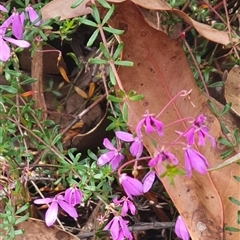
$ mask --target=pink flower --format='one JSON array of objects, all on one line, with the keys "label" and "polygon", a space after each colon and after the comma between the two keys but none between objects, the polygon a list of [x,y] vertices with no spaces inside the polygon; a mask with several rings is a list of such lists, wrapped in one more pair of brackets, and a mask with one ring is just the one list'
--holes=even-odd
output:
[{"label": "pink flower", "polygon": [[143,183],[143,192],[145,193],[149,191],[153,184],[155,179],[155,171],[149,171],[144,177],[142,181]]},{"label": "pink flower", "polygon": [[213,147],[215,147],[216,143],[213,137],[208,133],[209,131],[209,130],[205,124],[206,120],[206,116],[205,118],[201,113],[193,123],[189,129],[184,133],[178,132],[178,133],[183,135],[186,138],[188,146],[189,145],[193,145],[195,141],[195,134],[197,134],[198,138],[198,145],[205,145],[205,139],[208,138],[211,142]]},{"label": "pink flower", "polygon": [[174,156],[176,155],[169,153],[171,152],[164,151],[160,151],[156,153],[153,158],[152,157],[148,163],[148,166],[151,167],[158,167],[158,171],[160,171],[159,165],[163,162],[161,161],[166,161],[173,164],[173,165],[177,165],[178,163],[178,159]]},{"label": "pink flower", "polygon": [[21,39],[23,34],[23,23],[21,19],[21,17],[17,11],[15,10],[10,17],[12,21],[12,32],[14,36],[18,39]]},{"label": "pink flower", "polygon": [[115,216],[104,228],[103,230],[110,230],[110,233],[113,240],[123,240],[124,238],[124,237],[129,240],[132,240],[133,238],[131,233],[128,229],[128,221],[124,220],[121,216]]},{"label": "pink flower", "polygon": [[115,132],[115,133],[118,139],[119,139],[126,142],[132,142],[131,146],[130,147],[130,152],[134,157],[138,158],[142,155],[143,149],[143,145],[141,136],[138,136],[134,138],[132,134],[126,132],[120,131]]},{"label": "pink flower", "polygon": [[14,44],[20,47],[26,48],[30,46],[30,45],[27,41],[23,40],[17,40],[10,37],[6,37],[4,36],[6,31],[8,27],[11,23],[12,22],[12,18],[10,16],[0,27],[0,60],[5,62],[6,61],[10,58],[10,53],[11,55],[10,48],[6,42],[9,42]]},{"label": "pink flower", "polygon": [[5,8],[5,7],[0,4],[0,11],[7,12],[9,11]]},{"label": "pink flower", "polygon": [[154,114],[149,114],[148,112],[144,115],[143,116],[144,118],[140,120],[136,128],[136,131],[137,135],[141,135],[141,129],[144,125],[145,131],[148,134],[154,132],[158,133],[159,136],[162,136],[163,134],[163,123],[156,119],[153,115]]},{"label": "pink flower", "polygon": [[[25,8],[25,10],[28,14],[29,18],[32,23],[34,23],[39,17],[36,11],[29,5]],[[38,21],[33,25],[38,26],[41,24],[41,21]]]},{"label": "pink flower", "polygon": [[127,176],[128,175],[124,173],[119,176],[119,181],[127,195],[130,199],[133,199],[133,196],[138,196],[143,194],[143,187],[142,183],[138,180],[134,178]]},{"label": "pink flower", "polygon": [[64,197],[61,195],[57,195],[56,197],[52,198],[47,198],[34,200],[34,203],[37,204],[44,204],[51,203],[47,211],[46,210],[45,221],[47,226],[52,226],[56,220],[57,218],[58,212],[58,208],[59,206],[73,218],[79,217],[78,216],[78,215],[75,208],[64,201]]},{"label": "pink flower", "polygon": [[179,215],[176,222],[175,227],[175,232],[178,237],[184,240],[189,240],[190,237],[187,229],[185,224],[180,215]]},{"label": "pink flower", "polygon": [[121,200],[113,199],[113,204],[114,202],[115,206],[119,206],[120,205],[122,210],[121,212],[121,216],[126,216],[129,209],[132,215],[135,215],[136,211],[135,205],[130,200],[124,196],[124,197],[121,198]]},{"label": "pink flower", "polygon": [[78,204],[80,204],[80,203],[82,199],[82,192],[74,186],[72,187],[71,187],[67,189],[66,189],[65,193],[64,198],[67,203],[69,203],[69,205],[74,206]]},{"label": "pink flower", "polygon": [[187,173],[187,177],[190,177],[192,173],[192,169],[193,169],[202,174],[206,174],[207,170],[207,169],[209,166],[209,165],[205,157],[201,154],[195,150],[189,147],[188,147],[184,149],[185,169]]},{"label": "pink flower", "polygon": [[106,164],[106,163],[110,163],[111,166],[113,171],[115,171],[118,167],[120,163],[123,159],[124,157],[120,152],[120,150],[116,149],[112,144],[106,137],[103,142],[103,144],[109,151],[103,154],[98,158],[97,163],[100,166],[102,166]]}]

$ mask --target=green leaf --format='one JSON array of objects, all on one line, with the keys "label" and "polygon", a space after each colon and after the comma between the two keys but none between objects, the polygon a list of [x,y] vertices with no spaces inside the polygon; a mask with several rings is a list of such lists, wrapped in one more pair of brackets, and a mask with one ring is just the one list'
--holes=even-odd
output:
[{"label": "green leaf", "polygon": [[79,6],[83,1],[84,0],[76,0],[71,6],[71,8],[75,8]]},{"label": "green leaf", "polygon": [[128,107],[126,103],[124,102],[123,106],[122,115],[124,121],[127,122],[128,122]]},{"label": "green leaf", "polygon": [[92,5],[92,10],[93,10],[92,14],[95,20],[98,24],[101,24],[101,21],[99,12],[96,6],[97,5]]},{"label": "green leaf", "polygon": [[27,214],[16,219],[15,225],[16,225],[27,220],[29,217],[29,213],[27,213]]},{"label": "green leaf", "polygon": [[52,142],[52,145],[54,145],[62,138],[62,134],[61,133],[57,135]]},{"label": "green leaf", "polygon": [[239,130],[237,127],[233,132],[234,139],[235,141],[235,145],[238,146],[239,144]]},{"label": "green leaf", "polygon": [[221,129],[224,134],[228,134],[229,132],[230,131],[226,128],[225,123],[221,122],[220,123]]},{"label": "green leaf", "polygon": [[113,29],[115,28],[105,27],[104,25],[103,29],[107,32],[114,34],[119,35],[123,34],[125,32],[123,30]]},{"label": "green leaf", "polygon": [[124,100],[123,99],[112,95],[108,95],[107,98],[107,100],[113,102],[120,103]]},{"label": "green leaf", "polygon": [[97,158],[96,154],[94,154],[89,148],[87,152],[88,154],[88,156],[92,159],[97,161],[98,157]]},{"label": "green leaf", "polygon": [[24,205],[16,211],[16,214],[20,214],[21,213],[29,208],[29,203],[27,203]]},{"label": "green leaf", "polygon": [[118,45],[116,50],[113,55],[113,60],[116,60],[119,56],[122,51],[124,44],[123,42],[120,42]]},{"label": "green leaf", "polygon": [[218,139],[218,142],[224,145],[232,148],[233,147],[234,147],[232,143],[225,139],[221,137]]},{"label": "green leaf", "polygon": [[98,58],[91,58],[90,60],[89,58],[89,62],[88,60],[89,64],[107,64],[108,62],[109,61]]},{"label": "green leaf", "polygon": [[237,223],[240,224],[240,210],[238,210],[237,215],[238,215],[237,219]]},{"label": "green leaf", "polygon": [[236,181],[240,182],[240,177],[238,176],[233,176],[235,180],[238,180]]},{"label": "green leaf", "polygon": [[100,43],[100,49],[104,55],[107,60],[109,60],[111,57],[109,52],[105,47],[103,43]]},{"label": "green leaf", "polygon": [[233,153],[233,149],[229,149],[231,150],[228,150],[220,154],[220,156],[223,160],[224,159],[228,157]]},{"label": "green leaf", "polygon": [[225,226],[224,230],[232,232],[240,232],[240,228],[231,227],[229,226]]},{"label": "green leaf", "polygon": [[218,81],[220,82],[216,82],[208,85],[208,88],[214,88],[219,87],[223,87],[224,85],[223,81]]},{"label": "green leaf", "polygon": [[85,18],[81,18],[81,23],[85,25],[87,25],[93,27],[98,27],[98,25],[94,22]]},{"label": "green leaf", "polygon": [[218,114],[216,109],[212,102],[209,100],[207,100],[207,103],[210,108],[210,109],[214,115],[215,114],[217,117],[218,115]]},{"label": "green leaf", "polygon": [[136,101],[141,100],[145,97],[142,95],[137,95],[133,96],[129,98],[131,101]]},{"label": "green leaf", "polygon": [[240,206],[240,201],[237,199],[233,197],[229,197],[229,200],[233,203],[239,206]]},{"label": "green leaf", "polygon": [[1,89],[12,94],[17,94],[18,92],[19,91],[15,88],[11,86],[4,85],[0,85],[0,89]]},{"label": "green leaf", "polygon": [[22,85],[28,84],[38,81],[36,79],[32,78],[30,78],[30,77],[26,79],[19,83]]},{"label": "green leaf", "polygon": [[116,85],[116,81],[115,76],[112,70],[112,68],[110,68],[109,72],[109,76],[111,84],[114,86]]},{"label": "green leaf", "polygon": [[114,62],[115,65],[123,66],[132,67],[133,66],[133,62],[129,61],[117,61],[119,60],[115,61]]},{"label": "green leaf", "polygon": [[87,47],[89,47],[93,44],[97,37],[99,33],[99,29],[96,29],[93,33],[91,37],[89,39],[87,43]]},{"label": "green leaf", "polygon": [[232,103],[227,103],[224,107],[222,111],[220,112],[220,116],[223,116],[224,115],[231,109]]},{"label": "green leaf", "polygon": [[104,17],[102,21],[102,25],[103,25],[109,20],[112,15],[114,11],[114,5],[112,5],[107,13]]},{"label": "green leaf", "polygon": [[103,0],[98,0],[99,3],[105,8],[109,9],[111,7],[108,3],[107,1]]}]

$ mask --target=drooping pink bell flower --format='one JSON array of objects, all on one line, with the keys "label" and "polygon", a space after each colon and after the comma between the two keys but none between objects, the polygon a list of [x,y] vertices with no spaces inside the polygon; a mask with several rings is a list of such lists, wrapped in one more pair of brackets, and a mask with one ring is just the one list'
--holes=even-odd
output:
[{"label": "drooping pink bell flower", "polygon": [[122,240],[126,239],[131,240],[133,239],[133,237],[131,233],[128,228],[128,221],[124,220],[121,216],[115,216],[104,228],[103,230],[110,230],[110,233],[113,240]]},{"label": "drooping pink bell flower", "polygon": [[189,240],[190,237],[186,226],[180,215],[179,215],[176,222],[175,227],[175,232],[177,236],[181,239],[185,240]]},{"label": "drooping pink bell flower", "polygon": [[10,16],[9,18],[5,20],[5,21],[0,27],[0,61],[6,62],[10,57],[11,53],[10,48],[6,42],[12,43],[20,47],[26,48],[30,46],[30,45],[27,41],[23,40],[19,40],[9,37],[5,37],[5,34],[7,29],[12,22],[12,18]]},{"label": "drooping pink bell flower", "polygon": [[71,187],[67,189],[66,189],[64,197],[65,201],[71,205],[72,206],[74,206],[81,203],[82,197],[83,195],[81,191],[75,186]]},{"label": "drooping pink bell flower", "polygon": [[137,135],[141,135],[141,128],[143,127],[145,128],[145,132],[148,134],[155,132],[160,136],[164,135],[163,134],[163,123],[156,119],[153,114],[149,114],[148,111],[144,116],[143,114],[143,119],[141,119],[137,125],[136,130]]},{"label": "drooping pink bell flower", "polygon": [[14,36],[18,39],[21,39],[23,34],[23,22],[22,22],[20,14],[15,10],[14,11],[10,17],[12,20],[12,32]]},{"label": "drooping pink bell flower", "polygon": [[118,199],[116,198],[113,199],[113,203],[114,203],[116,207],[121,206],[121,216],[126,216],[128,211],[130,210],[131,214],[134,215],[135,215],[136,211],[136,207],[135,206],[127,197],[123,196],[120,200],[116,200]]},{"label": "drooping pink bell flower", "polygon": [[201,114],[200,114],[192,124],[188,130],[184,133],[178,132],[176,132],[180,134],[187,139],[187,144],[192,146],[195,142],[195,135],[197,135],[198,139],[198,145],[205,145],[205,139],[208,138],[211,142],[213,147],[215,147],[216,143],[215,139],[208,133],[209,131],[209,130],[205,124],[206,120],[206,117]]},{"label": "drooping pink bell flower", "polygon": [[128,174],[124,173],[119,176],[119,181],[121,185],[122,185],[125,192],[130,199],[133,199],[133,196],[138,196],[143,194],[143,186],[141,182],[137,179],[128,176],[126,175]]},{"label": "drooping pink bell flower", "polygon": [[102,166],[108,163],[111,165],[113,171],[115,171],[118,167],[120,163],[124,158],[124,157],[120,152],[120,150],[116,149],[110,141],[106,138],[105,138],[103,142],[103,144],[109,151],[103,154],[98,158],[97,163],[100,166]]},{"label": "drooping pink bell flower", "polygon": [[50,205],[45,215],[45,222],[47,226],[52,226],[56,220],[57,219],[59,206],[73,218],[77,218],[78,216],[76,209],[73,206],[66,202],[65,201],[64,197],[62,195],[58,195],[53,198],[49,198],[39,199],[34,200],[34,203],[37,204],[50,204]]},{"label": "drooping pink bell flower", "polygon": [[185,162],[184,167],[187,173],[187,177],[191,177],[192,173],[192,169],[193,169],[201,174],[206,174],[209,164],[204,156],[195,150],[189,147],[188,147],[184,149],[184,158]]},{"label": "drooping pink bell flower", "polygon": [[143,149],[143,144],[141,136],[133,137],[133,135],[129,133],[122,131],[116,131],[115,133],[117,138],[121,140],[126,142],[130,142],[132,143],[130,147],[130,152],[134,157],[138,158],[142,155]]},{"label": "drooping pink bell flower", "polygon": [[[29,18],[32,23],[36,21],[39,17],[39,16],[35,10],[30,6],[32,5],[28,5],[25,9],[25,10],[28,14]],[[38,26],[42,23],[41,22],[40,19],[39,21],[38,21],[33,25]]]},{"label": "drooping pink bell flower", "polygon": [[178,160],[175,156],[175,155],[167,151],[163,151],[165,150],[157,152],[149,161],[148,164],[149,167],[157,167],[159,173],[161,169],[160,166],[160,164],[164,161],[166,161],[174,165],[177,165],[178,164]]}]

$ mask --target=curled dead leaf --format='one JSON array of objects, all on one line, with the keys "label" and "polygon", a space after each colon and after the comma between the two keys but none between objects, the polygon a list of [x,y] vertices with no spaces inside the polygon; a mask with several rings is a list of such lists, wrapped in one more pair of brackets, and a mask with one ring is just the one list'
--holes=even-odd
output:
[{"label": "curled dead leaf", "polygon": [[227,103],[232,103],[231,109],[236,115],[240,117],[240,68],[238,67],[233,67],[228,74],[227,78],[225,82],[225,89],[224,93]]},{"label": "curled dead leaf", "polygon": [[[220,31],[216,29],[214,29],[210,26],[196,21],[191,18],[186,14],[180,10],[172,8],[170,5],[163,0],[157,0],[159,1],[153,0],[146,1],[144,0],[130,0],[135,4],[147,9],[156,10],[166,11],[170,11],[174,13],[178,16],[183,19],[190,25],[194,27],[199,33],[201,35],[207,39],[211,41],[225,45],[228,45],[230,42],[228,32]],[[109,0],[109,2],[118,3],[123,2],[126,0]],[[239,37],[237,37],[232,40],[235,42],[239,42]]]},{"label": "curled dead leaf", "polygon": [[66,82],[70,83],[70,79],[68,77],[66,72],[64,68],[60,67],[58,67],[60,73],[63,78]]}]

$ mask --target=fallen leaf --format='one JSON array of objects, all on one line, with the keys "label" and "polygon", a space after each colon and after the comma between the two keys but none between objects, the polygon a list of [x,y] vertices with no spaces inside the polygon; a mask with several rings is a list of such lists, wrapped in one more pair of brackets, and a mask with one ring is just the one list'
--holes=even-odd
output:
[{"label": "fallen leaf", "polygon": [[70,81],[69,77],[68,77],[66,72],[64,68],[60,67],[59,66],[59,71],[64,80],[68,83],[70,83]]},{"label": "fallen leaf", "polygon": [[232,103],[231,110],[238,116],[240,116],[240,68],[238,67],[233,67],[228,74],[227,78],[225,82],[225,88],[224,86],[225,92],[225,98],[227,102],[228,103]]},{"label": "fallen leaf", "polygon": [[78,95],[86,99],[88,98],[88,96],[83,90],[76,86],[74,86],[74,88]]},{"label": "fallen leaf", "polygon": [[[210,26],[196,21],[191,18],[186,14],[180,10],[171,7],[169,4],[162,0],[157,0],[159,1],[153,0],[146,1],[144,0],[130,0],[134,3],[144,8],[153,10],[170,11],[174,13],[178,16],[183,19],[190,25],[194,27],[199,33],[201,35],[205,38],[214,42],[226,45],[230,43],[228,32],[220,31],[216,29],[214,29]],[[109,2],[118,3],[126,1],[124,0],[122,1],[118,0],[109,0]],[[239,37],[233,39],[234,42],[239,42]]]},{"label": "fallen leaf", "polygon": [[74,0],[67,0],[69,1],[63,0],[54,0],[45,5],[41,10],[42,15],[42,19],[45,20],[52,18],[60,17],[60,20],[63,20],[80,16],[91,13],[92,11],[92,9],[91,8],[86,6],[86,4],[91,0],[84,0],[79,6],[75,8],[71,8],[71,5],[76,1]]},{"label": "fallen leaf", "polygon": [[28,219],[28,220],[21,223],[15,226],[15,230],[22,229],[24,229],[24,233],[22,235],[16,236],[15,236],[14,240],[40,240],[38,239],[45,240],[72,240],[78,240],[78,238],[72,234],[68,232],[62,230],[55,226],[49,227],[47,227],[45,223],[43,221],[31,218]]},{"label": "fallen leaf", "polygon": [[[132,132],[146,110],[156,114],[181,90],[192,90],[190,101],[187,97],[177,98],[167,109],[161,116],[161,121],[166,124],[190,116],[195,117],[202,113],[207,117],[210,134],[216,139],[220,136],[221,130],[218,122],[207,106],[206,99],[200,92],[197,87],[180,43],[171,39],[163,33],[152,28],[147,25],[137,7],[129,1],[120,4],[116,4],[116,9],[114,17],[110,21],[111,26],[118,29],[124,29],[125,33],[120,37],[124,43],[123,60],[134,61],[134,66],[130,68],[119,67],[119,75],[126,92],[134,90],[139,94],[144,94],[144,100],[137,102],[129,102],[129,119],[128,124]],[[163,183],[169,195],[185,221],[190,233],[192,239],[199,239],[203,240],[216,239],[236,240],[240,238],[240,233],[233,233],[223,232],[224,224],[236,226],[238,208],[228,200],[229,196],[239,196],[239,186],[232,176],[240,174],[239,168],[234,164],[210,173],[203,175],[194,172],[192,177],[179,176],[175,178],[175,187],[170,184],[167,178],[160,179]],[[209,144],[198,149],[208,160],[211,167],[220,164],[222,161],[219,156],[220,152],[219,149],[212,149]],[[176,138],[176,125],[167,128],[164,137],[152,136],[153,140],[160,143],[173,141]],[[145,146],[152,156],[156,150],[151,140],[145,136],[144,141]],[[184,162],[182,149],[177,147],[172,152],[179,158],[181,168]],[[185,122],[181,121],[177,125],[177,129],[181,131],[186,130]],[[148,3],[154,1],[145,1]]]}]

